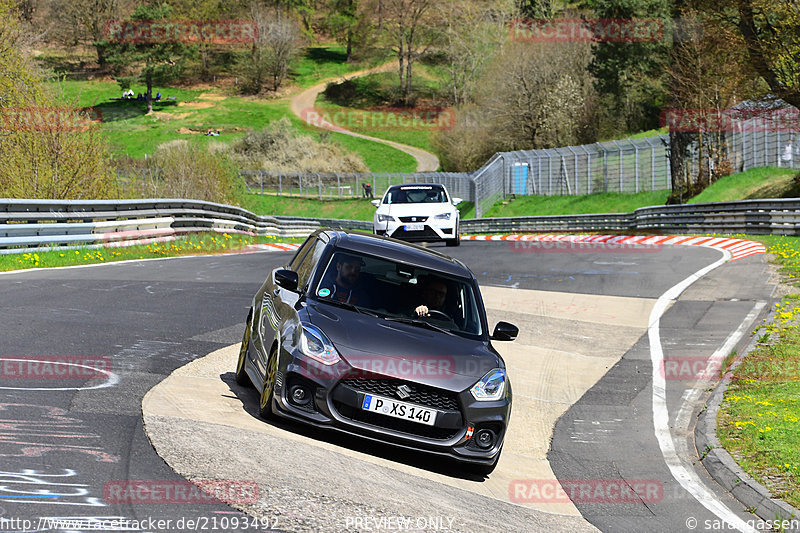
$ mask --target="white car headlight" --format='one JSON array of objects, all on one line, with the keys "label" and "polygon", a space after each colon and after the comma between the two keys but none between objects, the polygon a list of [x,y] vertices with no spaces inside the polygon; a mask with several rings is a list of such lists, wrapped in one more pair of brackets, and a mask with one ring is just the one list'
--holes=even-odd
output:
[{"label": "white car headlight", "polygon": [[311,324],[303,323],[300,338],[300,351],[305,355],[317,361],[326,365],[332,365],[340,362],[340,356],[335,348],[322,330]]},{"label": "white car headlight", "polygon": [[434,218],[440,220],[450,220],[451,216],[452,213],[448,212],[449,213],[444,213],[436,215],[435,216]]},{"label": "white car headlight", "polygon": [[490,371],[474,385],[470,390],[473,397],[479,401],[496,401],[503,397],[505,386],[505,370],[501,369],[495,369]]},{"label": "white car headlight", "polygon": [[389,215],[379,214],[377,216],[377,221],[380,222],[390,222],[395,220],[393,216]]}]

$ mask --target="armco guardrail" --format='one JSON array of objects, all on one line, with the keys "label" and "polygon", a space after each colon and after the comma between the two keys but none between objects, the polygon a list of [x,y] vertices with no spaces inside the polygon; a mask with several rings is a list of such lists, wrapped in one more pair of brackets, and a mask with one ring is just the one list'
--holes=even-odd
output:
[{"label": "armco guardrail", "polygon": [[125,241],[168,237],[188,232],[207,231],[243,232],[260,235],[293,236],[306,236],[321,226],[371,230],[373,224],[363,221],[260,216],[238,207],[195,200],[177,199],[131,200],[46,200],[0,199],[0,253],[19,253],[55,247],[97,246],[116,245]]},{"label": "armco guardrail", "polygon": [[[238,207],[201,201],[177,199],[105,201],[38,200],[0,199],[0,253],[18,253],[52,247],[98,246],[115,245],[126,241],[167,237],[189,232],[206,231],[245,232],[258,235],[305,236],[321,226],[372,231],[372,222],[363,221],[314,218],[260,216]],[[493,218],[462,220],[461,232],[474,233],[557,231],[578,232],[613,231],[644,231],[656,233],[734,233],[800,235],[800,199],[773,199],[712,203],[645,207],[629,213]]]}]

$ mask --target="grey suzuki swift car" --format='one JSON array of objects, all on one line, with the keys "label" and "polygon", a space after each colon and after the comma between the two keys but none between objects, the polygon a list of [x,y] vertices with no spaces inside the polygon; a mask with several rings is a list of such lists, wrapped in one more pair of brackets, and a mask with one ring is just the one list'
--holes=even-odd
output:
[{"label": "grey suzuki swift car", "polygon": [[286,267],[273,270],[255,295],[247,321],[235,374],[238,384],[255,386],[260,394],[259,414],[266,419],[279,416],[314,426],[456,459],[474,473],[489,474],[499,459],[511,411],[512,391],[503,360],[491,342],[515,340],[519,329],[506,322],[497,322],[491,336],[476,278],[462,262],[431,250],[388,238],[353,232],[318,230],[306,240]]}]

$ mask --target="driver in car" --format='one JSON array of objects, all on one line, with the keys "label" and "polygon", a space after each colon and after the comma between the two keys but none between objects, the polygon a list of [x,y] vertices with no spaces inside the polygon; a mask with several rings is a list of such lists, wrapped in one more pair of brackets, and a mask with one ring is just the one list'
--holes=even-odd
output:
[{"label": "driver in car", "polygon": [[317,293],[319,296],[326,297],[337,300],[341,302],[362,306],[369,305],[369,297],[363,282],[360,278],[361,268],[364,263],[360,257],[344,254],[338,254],[335,261],[336,275],[334,280],[323,281]]},{"label": "driver in car", "polygon": [[422,281],[420,288],[420,296],[423,303],[414,309],[416,316],[431,316],[429,311],[435,311],[444,312],[443,308],[447,295],[447,284],[439,278],[431,276],[426,276]]}]

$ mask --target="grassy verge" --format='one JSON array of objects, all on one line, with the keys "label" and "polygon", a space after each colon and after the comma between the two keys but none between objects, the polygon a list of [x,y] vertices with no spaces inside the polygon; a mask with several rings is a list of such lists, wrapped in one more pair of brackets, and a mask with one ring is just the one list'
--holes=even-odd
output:
[{"label": "grassy verge", "polygon": [[275,242],[300,242],[304,239],[280,237],[254,237],[238,234],[201,233],[189,235],[173,241],[123,247],[85,248],[73,250],[56,250],[19,254],[0,255],[0,271],[93,264],[135,259],[143,259],[223,253],[241,249],[251,244],[259,244]]},{"label": "grassy verge", "polygon": [[[774,317],[754,331],[759,341],[757,347],[744,358],[741,365],[734,371],[731,384],[726,392],[718,417],[718,434],[721,442],[747,473],[770,490],[773,496],[800,507],[800,328],[800,294],[792,294],[783,298],[776,306]],[[763,242],[792,284],[797,287],[800,279],[800,237],[748,237]]]},{"label": "grassy verge", "polygon": [[546,215],[579,214],[630,212],[641,207],[664,204],[669,194],[668,190],[630,194],[622,193],[600,193],[588,195],[558,196],[547,196],[533,195],[517,196],[513,201],[501,202],[494,205],[484,216],[489,217],[504,217]]},{"label": "grassy verge", "polygon": [[798,196],[792,179],[799,173],[795,170],[772,167],[762,167],[753,169],[721,178],[692,199],[688,203],[716,202],[763,198],[777,198],[793,196]]}]

